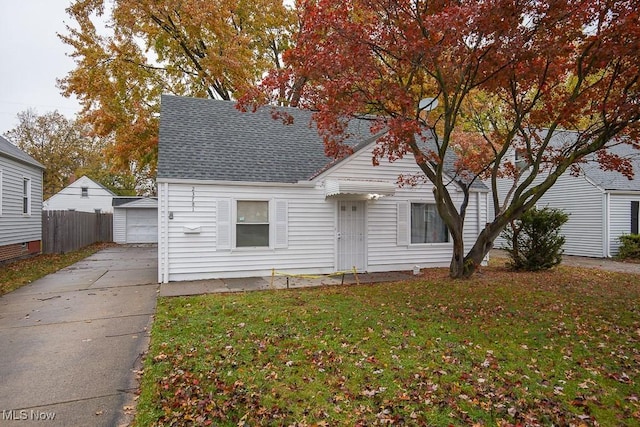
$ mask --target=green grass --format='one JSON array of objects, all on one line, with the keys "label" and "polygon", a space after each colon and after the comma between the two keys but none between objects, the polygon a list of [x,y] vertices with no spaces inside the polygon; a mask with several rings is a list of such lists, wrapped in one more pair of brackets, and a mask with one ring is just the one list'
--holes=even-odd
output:
[{"label": "green grass", "polygon": [[79,250],[63,254],[52,254],[40,255],[2,265],[0,265],[0,295],[3,295],[47,275],[77,262],[89,256],[107,246],[109,244],[98,243]]},{"label": "green grass", "polygon": [[142,381],[135,425],[155,425],[276,426],[405,424],[437,426],[460,425],[636,425],[640,424],[640,281],[638,276],[562,267],[551,272],[515,274],[495,265],[467,281],[451,281],[444,270],[429,270],[422,279],[410,282],[160,299]]}]

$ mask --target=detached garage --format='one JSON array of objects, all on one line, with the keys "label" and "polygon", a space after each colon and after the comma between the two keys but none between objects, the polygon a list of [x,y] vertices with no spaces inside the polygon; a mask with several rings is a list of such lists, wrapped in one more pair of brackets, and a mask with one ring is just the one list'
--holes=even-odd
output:
[{"label": "detached garage", "polygon": [[133,197],[113,197],[113,228],[114,242],[122,244],[145,243],[157,243],[158,239],[158,225],[157,198]]}]

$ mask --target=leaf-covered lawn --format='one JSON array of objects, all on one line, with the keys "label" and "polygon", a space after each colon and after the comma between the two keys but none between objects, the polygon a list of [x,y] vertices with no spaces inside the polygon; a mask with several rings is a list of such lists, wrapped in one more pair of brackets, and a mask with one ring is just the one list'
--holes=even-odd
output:
[{"label": "leaf-covered lawn", "polygon": [[146,363],[136,421],[137,425],[212,425],[218,426],[257,425],[480,425],[640,425],[640,277],[565,267],[542,273],[511,273],[500,267],[490,267],[470,281],[450,281],[445,270],[429,270],[421,280],[409,282],[160,299]]},{"label": "leaf-covered lawn", "polygon": [[97,243],[81,249],[64,254],[41,254],[36,256],[5,264],[0,265],[0,295],[5,294],[45,276],[77,262],[110,245],[109,243]]}]

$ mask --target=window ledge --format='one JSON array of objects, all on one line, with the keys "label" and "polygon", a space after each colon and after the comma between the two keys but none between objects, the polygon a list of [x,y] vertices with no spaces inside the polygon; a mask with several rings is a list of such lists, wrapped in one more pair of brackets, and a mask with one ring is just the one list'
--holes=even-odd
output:
[{"label": "window ledge", "polygon": [[260,246],[262,247],[235,247],[230,250],[233,252],[273,252],[275,248],[269,247],[264,247]]}]

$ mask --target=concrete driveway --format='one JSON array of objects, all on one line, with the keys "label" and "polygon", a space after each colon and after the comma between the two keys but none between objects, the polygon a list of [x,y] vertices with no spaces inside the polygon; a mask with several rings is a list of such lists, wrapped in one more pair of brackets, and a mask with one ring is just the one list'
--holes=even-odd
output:
[{"label": "concrete driveway", "polygon": [[126,407],[132,404],[137,383],[134,372],[141,367],[141,355],[147,349],[158,289],[157,278],[157,247],[141,247],[121,246],[105,249],[73,265],[32,283],[0,298],[0,425],[77,426],[114,426],[126,424],[129,419]]}]

